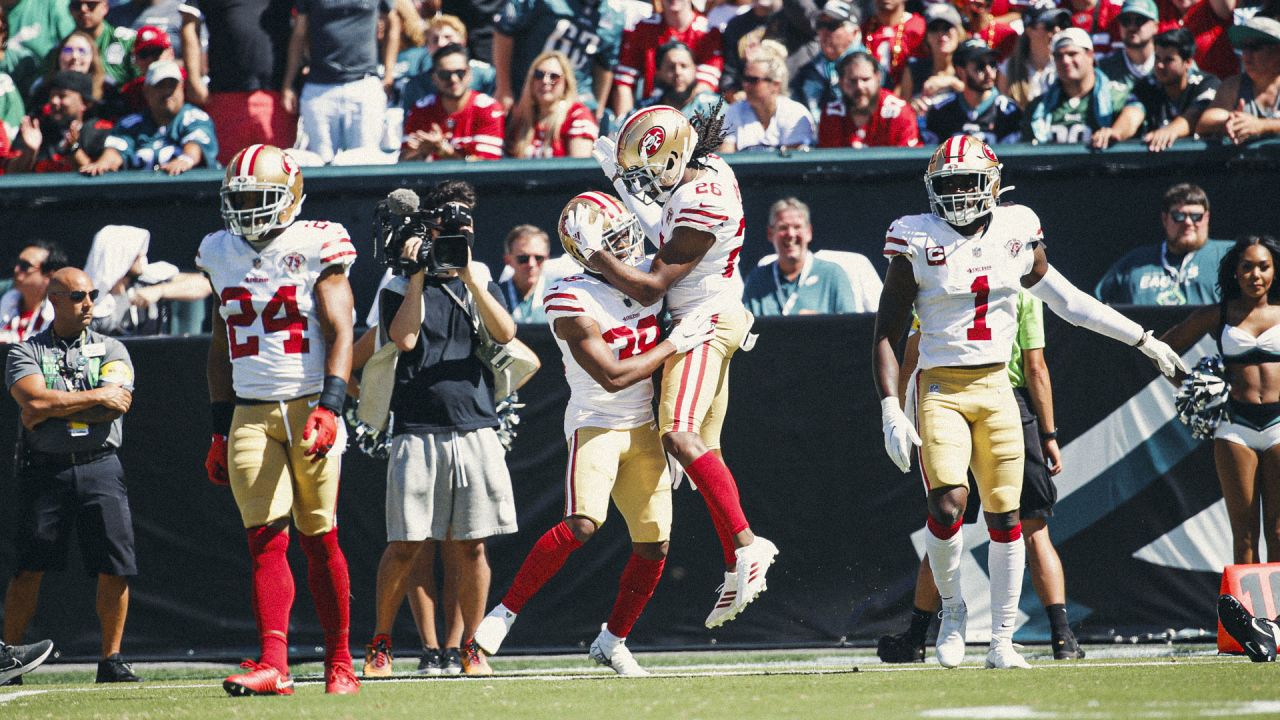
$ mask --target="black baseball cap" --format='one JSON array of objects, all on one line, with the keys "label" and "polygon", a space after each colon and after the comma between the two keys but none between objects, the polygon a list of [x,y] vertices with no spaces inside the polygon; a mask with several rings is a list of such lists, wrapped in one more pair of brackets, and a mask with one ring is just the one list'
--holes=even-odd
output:
[{"label": "black baseball cap", "polygon": [[86,102],[92,102],[94,99],[93,83],[92,79],[88,74],[75,71],[63,70],[55,73],[49,84],[50,91],[59,90],[69,90],[79,93]]},{"label": "black baseball cap", "polygon": [[971,38],[962,43],[954,53],[953,58],[954,64],[963,68],[968,62],[993,57],[998,57],[999,53],[988,45],[981,39]]}]

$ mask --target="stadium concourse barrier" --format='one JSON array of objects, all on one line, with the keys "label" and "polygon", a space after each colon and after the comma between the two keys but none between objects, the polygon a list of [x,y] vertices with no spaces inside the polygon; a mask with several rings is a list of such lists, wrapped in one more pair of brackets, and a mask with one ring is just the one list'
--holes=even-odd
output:
[{"label": "stadium concourse barrier", "polygon": [[[675,492],[675,522],[666,574],[632,637],[636,648],[807,646],[873,643],[878,635],[904,628],[919,556],[924,512],[920,475],[900,473],[885,456],[870,365],[871,315],[761,319],[759,345],[733,361],[731,404],[723,444],[754,528],[782,549],[765,593],[739,619],[712,633],[702,626],[722,578],[720,551],[703,501],[687,485]],[[1050,319],[1047,345],[1066,469],[1056,482],[1061,497],[1050,525],[1065,565],[1071,614],[1086,638],[1165,633],[1166,628],[1213,629],[1220,571],[1230,560],[1230,538],[1208,444],[1194,442],[1174,416],[1171,387],[1139,352]],[[123,458],[137,533],[140,575],[135,579],[125,649],[130,658],[233,658],[251,655],[256,644],[246,543],[230,491],[207,483],[203,466],[209,435],[205,377],[207,337],[127,340],[138,373],[133,409],[125,418]],[[537,537],[562,516],[566,451],[561,422],[568,393],[553,339],[546,327],[522,327],[520,333],[546,364],[526,388],[519,436],[510,456],[521,531],[489,542],[495,603]],[[503,652],[583,649],[608,613],[629,548],[624,524],[615,512],[596,538],[574,556],[516,623]],[[346,453],[339,511],[341,538],[352,568],[352,644],[363,644],[373,629],[376,566],[384,545],[384,465],[353,451]],[[66,658],[94,658],[98,645],[92,582],[72,552],[71,571],[46,575],[42,604],[27,637],[53,637]],[[972,639],[981,640],[986,620],[986,531],[972,526],[964,568]],[[290,641],[299,655],[314,657],[323,638],[304,582],[305,560],[295,545],[290,555],[300,582]],[[0,543],[0,574],[11,577],[15,558],[9,535],[16,519],[10,452],[0,453],[0,519],[7,535]],[[1047,626],[1028,579],[1018,640],[1046,640]],[[1142,324],[1163,330],[1185,315],[1184,309],[1123,308]],[[6,392],[0,404],[0,437],[15,438],[18,410]],[[396,626],[397,648],[411,653],[418,643],[407,611]]]},{"label": "stadium concourse barrier", "polygon": [[[1212,236],[1223,238],[1280,228],[1280,203],[1273,201],[1280,182],[1280,145],[1256,144],[1240,149],[1182,141],[1170,151],[1153,155],[1140,145],[1123,144],[1100,154],[1078,146],[1047,147],[1013,146],[996,148],[1005,164],[1004,187],[1018,186],[1006,199],[1028,205],[1041,216],[1052,260],[1070,278],[1091,289],[1111,262],[1129,248],[1162,239],[1159,215],[1163,190],[1176,182],[1193,181],[1205,187],[1212,202]],[[344,223],[362,256],[352,271],[353,284],[362,318],[372,300],[382,269],[370,261],[373,205],[395,187],[422,189],[444,178],[464,178],[479,188],[476,256],[496,272],[501,268],[501,240],[515,224],[532,223],[550,231],[569,197],[587,189],[612,190],[592,160],[512,160],[497,162],[415,163],[372,167],[306,168],[304,217]],[[813,150],[784,157],[748,153],[728,156],[739,178],[747,215],[747,236],[741,258],[748,268],[771,250],[765,235],[768,207],[779,198],[794,194],[812,207],[816,247],[867,253],[884,273],[880,254],[886,228],[899,215],[929,211],[922,179],[930,149]],[[142,226],[152,232],[151,257],[191,269],[199,239],[222,225],[218,213],[219,170],[197,170],[175,178],[134,171],[87,179],[69,173],[0,177],[0,227],[6,228],[6,248],[31,237],[47,237],[67,244],[73,261],[83,261],[96,230],[110,222]]]}]

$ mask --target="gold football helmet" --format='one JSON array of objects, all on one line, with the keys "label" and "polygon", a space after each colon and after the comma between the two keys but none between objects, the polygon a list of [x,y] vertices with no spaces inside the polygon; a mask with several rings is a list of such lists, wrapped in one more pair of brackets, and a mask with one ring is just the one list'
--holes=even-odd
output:
[{"label": "gold football helmet", "polygon": [[628,192],[647,203],[665,203],[674,188],[681,179],[699,138],[687,117],[674,107],[657,105],[638,112],[625,122],[617,136],[617,163],[621,178]]},{"label": "gold football helmet", "polygon": [[566,222],[577,207],[585,207],[603,216],[604,223],[603,248],[624,263],[635,266],[644,259],[644,235],[637,218],[623,204],[619,199],[607,193],[589,191],[581,193],[570,200],[561,213],[557,228],[563,248],[583,269],[589,269],[584,255],[575,238],[566,231]]},{"label": "gold football helmet", "polygon": [[221,212],[227,231],[245,238],[256,245],[273,229],[288,227],[296,218],[304,201],[302,172],[298,165],[281,149],[270,145],[254,144],[238,152],[228,165],[220,193],[221,201]]},{"label": "gold football helmet", "polygon": [[953,225],[967,225],[988,213],[997,205],[1000,191],[1002,165],[990,147],[980,137],[956,134],[937,147],[930,160],[924,178],[932,212]]}]

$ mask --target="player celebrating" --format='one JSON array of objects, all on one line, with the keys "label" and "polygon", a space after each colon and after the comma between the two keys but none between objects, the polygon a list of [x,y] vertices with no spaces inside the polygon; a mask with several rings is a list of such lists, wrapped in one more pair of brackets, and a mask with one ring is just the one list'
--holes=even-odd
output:
[{"label": "player celebrating", "polygon": [[633,553],[622,574],[618,596],[608,621],[590,647],[590,658],[624,676],[647,676],[625,645],[625,639],[653,593],[664,567],[671,523],[671,487],[667,479],[665,459],[652,415],[652,374],[667,358],[713,339],[715,332],[708,316],[685,316],[665,341],[659,341],[660,301],[641,307],[591,272],[576,238],[563,230],[569,219],[580,213],[598,217],[603,226],[601,248],[627,266],[643,266],[643,234],[634,216],[612,195],[587,191],[573,198],[562,212],[559,228],[563,248],[590,274],[566,277],[546,292],[544,307],[562,353],[571,394],[563,422],[569,451],[566,485],[565,519],[543,535],[529,553],[502,602],[481,621],[472,642],[489,656],[495,654],[524,605],[562,566],[570,554],[593,536],[606,519],[610,495],[625,519],[633,541]]},{"label": "player celebrating", "polygon": [[[961,529],[968,492],[966,468],[972,468],[991,535],[988,563],[991,585],[992,639],[985,666],[989,668],[1029,668],[1011,644],[1026,560],[1019,515],[1024,453],[1020,416],[1005,366],[1016,329],[1016,301],[1019,288],[1024,286],[1064,320],[1140,348],[1167,376],[1186,368],[1175,352],[1134,322],[1077,289],[1047,262],[1039,219],[1028,207],[998,204],[1001,166],[992,150],[978,138],[959,135],[944,141],[932,155],[924,180],[933,213],[902,217],[889,226],[884,253],[890,260],[873,338],[873,359],[887,454],[904,473],[909,470],[912,445],[920,445],[921,468],[929,487],[926,550],[943,603],[935,656],[944,667],[956,667],[964,658],[966,607],[960,591]],[[917,407],[919,436],[896,398],[899,368],[894,346],[907,330],[913,303],[921,323]]]},{"label": "player celebrating", "polygon": [[666,295],[668,309],[677,321],[694,314],[710,316],[717,329],[715,339],[669,358],[664,364],[659,424],[663,444],[702,492],[724,551],[727,574],[705,626],[714,628],[736,617],[766,586],[766,573],[778,551],[773,543],[752,533],[741,507],[737,486],[719,451],[720,433],[727,409],[729,360],[747,337],[753,319],[741,304],[743,285],[737,264],[746,228],[737,180],[727,163],[710,152],[723,141],[719,104],[708,114],[695,117],[696,127],[674,107],[657,105],[634,114],[620,129],[616,146],[607,138],[598,138],[594,155],[659,251],[648,270],[624,263],[611,253],[602,252],[604,221],[586,208],[577,209],[564,222],[561,231],[573,237],[590,269],[601,274],[611,286],[644,305],[653,305]]},{"label": "player celebrating", "polygon": [[244,663],[245,672],[225,679],[223,688],[231,695],[292,695],[287,656],[287,631],[295,587],[286,555],[291,516],[308,560],[308,582],[325,635],[325,676],[327,693],[350,694],[360,691],[349,653],[349,582],[347,562],[338,544],[335,515],[345,427],[339,421],[351,365],[353,300],[346,272],[357,256],[344,227],[330,222],[294,222],[304,200],[302,171],[277,147],[254,144],[239,152],[228,165],[221,191],[222,215],[227,228],[204,237],[196,263],[208,276],[222,303],[214,317],[208,369],[214,433],[206,464],[211,482],[230,485],[247,532],[253,564],[254,608],[262,646],[259,660]]}]

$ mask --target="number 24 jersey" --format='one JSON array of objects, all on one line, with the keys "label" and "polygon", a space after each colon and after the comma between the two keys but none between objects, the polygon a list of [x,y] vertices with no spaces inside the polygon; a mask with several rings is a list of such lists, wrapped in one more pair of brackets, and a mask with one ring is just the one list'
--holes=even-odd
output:
[{"label": "number 24 jersey", "polygon": [[1020,205],[1006,205],[993,208],[987,231],[971,239],[963,236],[944,220],[932,214],[905,216],[893,222],[887,232],[884,253],[887,257],[904,256],[910,261],[918,289],[915,305],[921,328],[919,368],[967,366],[1007,362],[1017,328],[1016,307],[1022,277],[1032,270],[1035,246],[1043,241],[1040,222],[1034,212]]},{"label": "number 24 jersey", "polygon": [[319,323],[313,291],[323,270],[333,265],[347,271],[357,254],[343,225],[314,221],[293,223],[259,252],[243,238],[223,230],[206,235],[195,258],[198,267],[207,274],[220,300],[219,312],[226,324],[235,392],[238,397],[257,400],[286,400],[322,391],[326,347]]},{"label": "number 24 jersey", "polygon": [[[545,293],[543,307],[552,330],[558,318],[582,316],[594,321],[616,358],[623,359],[648,351],[661,340],[659,317],[663,303],[643,306],[601,280],[588,275],[575,275],[561,279]],[[582,427],[613,429],[631,429],[653,422],[652,404],[653,382],[647,379],[613,394],[598,384],[576,360],[564,340],[555,336],[562,355],[571,396],[565,411],[564,428],[566,437]],[[648,270],[647,261],[640,269]]]}]

